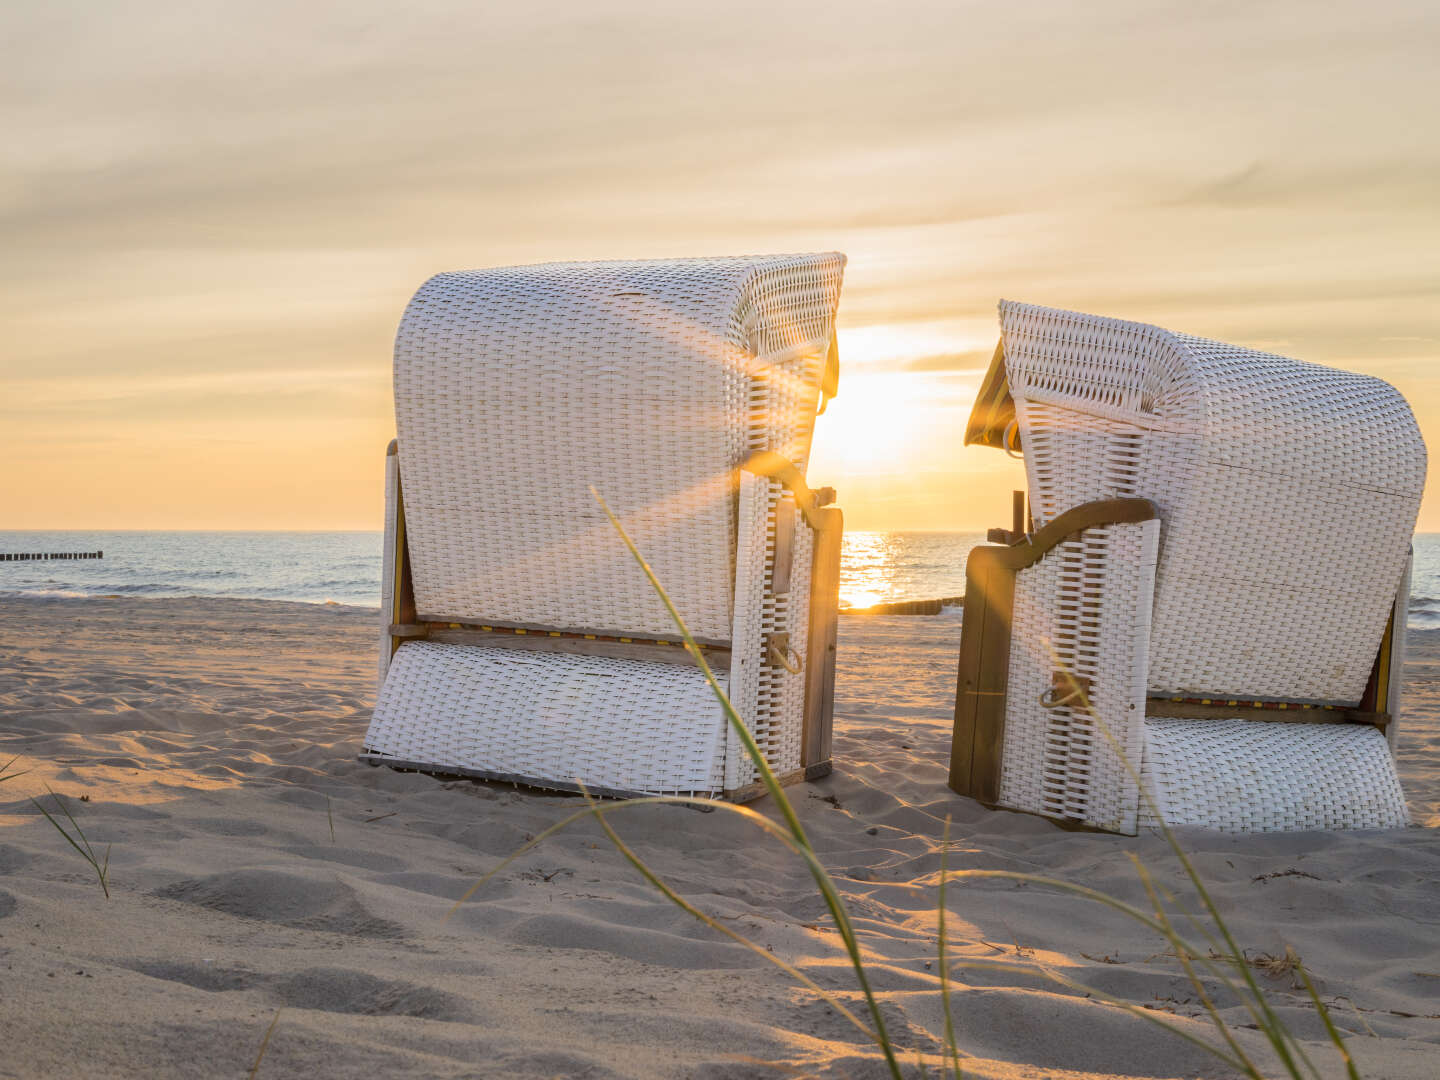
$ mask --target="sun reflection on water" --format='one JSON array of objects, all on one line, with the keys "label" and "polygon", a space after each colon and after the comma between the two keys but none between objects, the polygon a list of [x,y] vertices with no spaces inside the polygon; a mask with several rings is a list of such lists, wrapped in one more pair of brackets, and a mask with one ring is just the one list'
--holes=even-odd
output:
[{"label": "sun reflection on water", "polygon": [[880,532],[852,531],[845,534],[842,550],[840,601],[842,607],[861,608],[890,601],[929,599],[962,595],[964,591],[964,564],[970,550],[985,539],[982,533],[954,532]]},{"label": "sun reflection on water", "polygon": [[867,607],[891,598],[895,573],[892,551],[894,533],[845,533],[842,550],[841,605],[852,607]]}]

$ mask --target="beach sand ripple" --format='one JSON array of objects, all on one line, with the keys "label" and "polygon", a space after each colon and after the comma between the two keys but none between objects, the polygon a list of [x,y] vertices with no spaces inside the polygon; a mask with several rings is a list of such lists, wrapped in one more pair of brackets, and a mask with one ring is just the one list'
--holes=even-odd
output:
[{"label": "beach sand ripple", "polygon": [[[146,1077],[244,1076],[277,1009],[280,1013],[260,1077],[850,1077],[882,1076],[874,1050],[836,1011],[762,960],[668,905],[587,822],[543,843],[462,902],[467,889],[502,858],[582,803],[572,797],[374,769],[354,761],[373,697],[374,612],[249,600],[6,599],[0,630],[0,759],[30,772],[0,787],[0,1075]],[[1143,857],[1163,885],[1186,897],[1178,869],[1158,839],[1071,833],[1027,815],[986,811],[945,788],[960,623],[953,617],[842,620],[834,776],[790,789],[804,823],[848,901],[890,1027],[908,1053],[936,1063],[941,1029],[935,910],[943,820],[952,818],[952,870],[1001,869],[1053,875],[1146,905],[1129,856]],[[1267,960],[1293,947],[1313,973],[1367,1076],[1433,1078],[1440,1053],[1440,630],[1413,633],[1399,761],[1418,827],[1401,832],[1238,837],[1189,832],[1183,838],[1277,1006],[1330,1076],[1342,1073],[1295,978]],[[1112,911],[1034,884],[979,879],[950,885],[951,953],[966,965],[952,999],[970,1077],[1225,1077],[1227,1069],[1175,1037],[1038,973],[1039,963],[1209,1038],[1202,1007],[1167,946]],[[797,860],[733,815],[644,806],[611,818],[628,843],[691,901],[860,1009],[852,972],[822,904]],[[29,800],[63,797],[99,853],[109,846],[111,899]],[[1260,1044],[1241,1005],[1221,995],[1217,1004],[1250,1048]]]}]

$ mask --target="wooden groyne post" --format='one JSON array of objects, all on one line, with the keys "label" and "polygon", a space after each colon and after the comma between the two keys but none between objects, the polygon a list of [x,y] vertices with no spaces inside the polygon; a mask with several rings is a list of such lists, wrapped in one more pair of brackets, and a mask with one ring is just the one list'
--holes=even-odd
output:
[{"label": "wooden groyne post", "polygon": [[29,561],[54,560],[103,559],[103,550],[94,552],[64,553],[0,553],[0,561]]}]

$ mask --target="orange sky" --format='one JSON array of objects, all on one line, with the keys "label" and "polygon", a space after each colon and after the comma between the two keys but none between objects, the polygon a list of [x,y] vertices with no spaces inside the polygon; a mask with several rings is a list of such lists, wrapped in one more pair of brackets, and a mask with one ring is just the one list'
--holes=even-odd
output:
[{"label": "orange sky", "polygon": [[[1429,135],[1440,96],[1440,4],[1386,0],[1369,3],[782,3],[710,5],[542,2],[496,8],[453,0],[320,4],[19,1],[0,10],[0,36],[9,46],[0,104],[0,302],[6,331],[0,361],[0,528],[378,528],[382,448],[391,435],[388,352],[407,296],[432,271],[538,260],[839,249],[852,257],[841,305],[842,394],[819,425],[810,479],[839,487],[851,528],[978,528],[1004,522],[1020,469],[995,451],[961,449],[962,424],[995,338],[994,303],[1000,296],[1147,321],[1381,375],[1408,395],[1428,438],[1440,437],[1440,152]],[[1440,530],[1440,499],[1428,498],[1420,527]]]}]

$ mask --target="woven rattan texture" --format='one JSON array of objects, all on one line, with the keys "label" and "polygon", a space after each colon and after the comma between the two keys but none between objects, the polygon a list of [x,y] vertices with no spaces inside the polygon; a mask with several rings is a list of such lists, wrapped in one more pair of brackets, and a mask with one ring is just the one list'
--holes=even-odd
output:
[{"label": "woven rattan texture", "polygon": [[[749,570],[742,580],[749,591],[741,593],[742,578],[737,575],[734,657],[740,657],[736,670],[744,670],[754,685],[754,715],[743,713],[769,765],[781,776],[800,768],[806,672],[790,670],[783,660],[803,663],[808,632],[809,590],[809,553],[813,548],[813,531],[795,514],[789,589],[778,594],[773,590],[778,526],[776,508],[780,500],[790,495],[778,482],[752,475],[742,479],[739,521],[751,523],[738,549],[737,568],[742,562]],[[773,450],[800,464],[808,455],[814,412],[812,387],[818,385],[825,358],[816,352],[790,350],[785,360],[758,373],[751,383],[747,452]],[[758,772],[736,743],[734,767],[727,769],[727,787],[740,787],[757,782]],[[771,645],[786,634],[790,644],[784,657],[773,655]],[[742,617],[742,596],[750,597]],[[751,676],[750,657],[758,661]]]},{"label": "woven rattan texture", "polygon": [[[1170,825],[1194,825],[1230,832],[1244,832],[1392,828],[1409,824],[1405,803],[1383,733],[1368,725],[1324,725],[1260,722],[1237,719],[1195,720],[1151,718],[1145,722],[1145,759],[1142,780]],[[1159,825],[1148,806],[1141,811],[1141,825]]]},{"label": "woven rattan texture", "polygon": [[843,256],[830,254],[723,259],[553,264],[436,275],[419,290],[406,312],[395,345],[395,400],[408,533],[418,609],[423,613],[460,620],[664,637],[674,632],[668,616],[589,495],[594,484],[624,521],[698,636],[721,642],[730,640],[736,551],[734,471],[757,442],[785,453],[803,468],[843,271]]},{"label": "woven rattan texture", "polygon": [[809,656],[809,617],[815,533],[798,513],[795,517],[795,538],[790,590],[784,597],[775,625],[788,632],[794,661],[803,665],[798,673],[782,667],[772,667],[769,691],[772,697],[771,715],[775,718],[769,746],[766,750],[767,760],[779,776],[789,775],[802,767],[802,742],[807,674],[803,666]]},{"label": "woven rattan texture", "polygon": [[719,794],[723,784],[725,717],[699,669],[671,664],[412,641],[398,648],[379,696],[365,745],[368,750],[436,767],[470,769],[521,777],[542,785],[545,780],[651,794]]},{"label": "woven rattan texture", "polygon": [[1034,813],[1045,813],[1048,784],[1046,750],[1051,721],[1048,710],[1041,708],[1040,698],[1048,690],[1054,666],[1050,645],[1057,631],[1057,602],[1061,565],[1059,558],[1049,557],[1017,574],[1014,590],[999,801],[1002,806]]},{"label": "woven rattan texture", "polygon": [[[750,473],[741,473],[737,513],[739,537],[735,570],[735,613],[733,628],[729,696],[735,710],[753,734],[757,729],[764,633],[762,611],[767,575],[767,509],[770,502],[770,481]],[[725,766],[725,788],[733,790],[753,782],[755,770],[738,739],[730,739],[727,746]]]},{"label": "woven rattan texture", "polygon": [[[1148,642],[1149,597],[1153,589],[1159,522],[1152,521],[1090,529],[1059,545],[1038,564],[1017,574],[1000,795],[1002,805],[1120,832],[1135,832],[1139,792],[1130,770],[1138,768],[1142,753],[1145,653]],[[1057,670],[1071,672],[1090,685],[1089,705],[1046,707],[1040,702]]]},{"label": "woven rattan texture", "polygon": [[1156,584],[1148,681],[1153,694],[1205,695],[1354,704],[1363,690],[1403,570],[1425,477],[1426,451],[1410,410],[1398,392],[1380,380],[1130,322],[1003,301],[1000,307],[1007,375],[1016,404],[1037,524],[1089,499],[1139,495],[1160,505],[1164,526]]},{"label": "woven rattan texture", "polygon": [[[752,731],[769,765],[779,775],[786,775],[800,768],[806,673],[803,668],[808,638],[810,563],[814,534],[799,515],[793,516],[792,559],[789,590],[779,595],[767,588],[758,610],[759,639],[762,645],[756,683],[756,708]],[[773,508],[781,493],[775,483],[762,480],[756,488],[769,510],[765,538],[764,572],[767,583],[774,580],[777,523]],[[755,783],[759,777],[747,757],[739,761],[742,783]],[[788,635],[789,644],[783,656],[773,656],[767,644],[780,639],[776,635]],[[800,669],[792,671],[783,661],[788,660]]]}]

